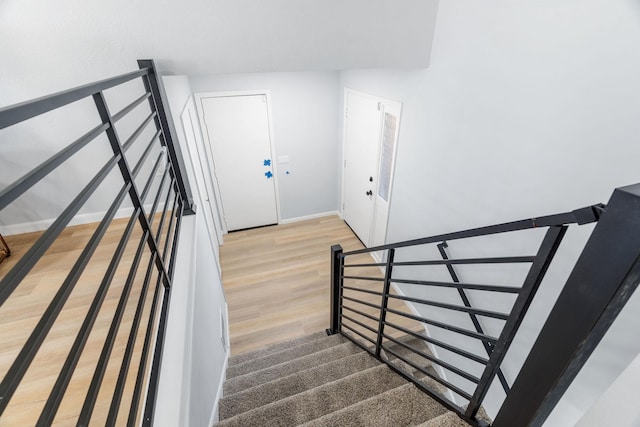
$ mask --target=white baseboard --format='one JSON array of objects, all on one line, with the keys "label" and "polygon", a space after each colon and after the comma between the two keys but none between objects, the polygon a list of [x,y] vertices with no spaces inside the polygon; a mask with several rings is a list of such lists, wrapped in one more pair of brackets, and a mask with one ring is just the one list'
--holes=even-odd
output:
[{"label": "white baseboard", "polygon": [[282,219],[279,224],[286,224],[313,219],[336,215],[340,217],[341,217],[340,213],[337,211],[328,211],[330,212],[326,212],[297,217],[286,219]]},{"label": "white baseboard", "polygon": [[228,366],[228,362],[230,355],[230,347],[228,347],[223,367],[222,375],[220,381],[216,395],[215,401],[210,420],[208,425],[212,426],[219,421],[219,402],[223,396],[223,386],[226,380],[226,373]]},{"label": "white baseboard", "polygon": [[[49,228],[54,223],[55,219],[40,220],[22,223],[7,225],[0,225],[0,235],[8,236],[33,232],[43,231]],[[102,220],[106,212],[97,212],[93,213],[78,214],[73,217],[67,226],[83,225],[84,224],[96,223]],[[119,208],[114,217],[114,219],[130,217],[133,212],[133,207]],[[147,212],[151,211],[152,203],[144,207]],[[164,203],[160,202],[157,211],[162,211]]]}]

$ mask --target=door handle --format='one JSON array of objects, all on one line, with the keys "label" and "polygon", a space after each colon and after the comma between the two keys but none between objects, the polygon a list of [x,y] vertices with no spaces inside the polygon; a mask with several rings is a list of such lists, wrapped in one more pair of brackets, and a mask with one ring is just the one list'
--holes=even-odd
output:
[{"label": "door handle", "polygon": [[373,194],[372,191],[373,190],[368,190],[366,193],[366,195],[371,196]]}]

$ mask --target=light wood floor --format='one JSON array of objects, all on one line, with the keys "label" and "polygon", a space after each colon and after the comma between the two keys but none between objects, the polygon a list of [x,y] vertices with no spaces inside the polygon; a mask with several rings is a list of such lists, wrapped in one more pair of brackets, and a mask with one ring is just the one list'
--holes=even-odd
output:
[{"label": "light wood floor", "polygon": [[[127,224],[128,218],[113,221],[38,352],[6,409],[0,418],[0,426],[26,426],[35,425],[81,326],[111,258]],[[4,377],[94,231],[97,224],[67,227],[0,309],[0,378]],[[86,344],[55,418],[54,425],[69,426],[75,425],[109,329],[142,233],[140,227],[136,225]],[[140,294],[150,252],[145,248],[127,303],[91,420],[91,425],[104,425]],[[126,422],[138,368],[157,276],[154,272],[151,281],[151,290],[147,293],[142,316],[117,422],[120,426]],[[0,264],[0,281],[43,233],[37,232],[5,237],[12,251],[11,256]],[[163,232],[164,237],[169,222],[167,217]],[[159,219],[153,225],[158,227]]]},{"label": "light wood floor", "polygon": [[[361,243],[346,224],[336,215],[284,225],[273,226],[229,233],[220,251],[224,288],[228,304],[230,337],[232,354],[239,354],[277,342],[329,328],[330,247],[335,244],[341,244],[345,252],[363,248]],[[365,281],[346,281],[347,285],[381,292],[381,283]],[[346,291],[345,295],[378,304],[381,297],[354,291]],[[383,277],[380,268],[352,269],[349,274],[364,275],[371,277]],[[379,311],[353,302],[345,304],[378,318]],[[420,330],[421,326],[416,322],[398,317],[393,321],[413,330]],[[368,255],[361,255],[349,263],[370,263],[374,260]],[[398,300],[391,302],[391,306],[401,311],[408,312],[406,305]],[[368,319],[349,313],[350,317],[376,328]],[[353,323],[344,322],[372,338],[372,333]]]},{"label": "light wood floor", "polygon": [[[330,245],[341,244],[346,252],[363,247],[344,222],[336,216],[227,234],[221,253],[224,286],[229,306],[229,320],[232,353],[237,354],[276,342],[329,328]],[[128,220],[116,220],[112,224],[64,307],[0,420],[0,426],[24,426],[35,425],[82,323]],[[0,309],[0,378],[5,375],[98,224],[88,224],[67,228]],[[140,227],[136,226],[86,345],[54,421],[55,426],[75,425],[129,270],[141,233]],[[137,303],[149,254],[145,249],[117,336],[91,421],[92,425],[104,425]],[[129,408],[153,293],[146,296],[142,324],[138,332],[132,365],[128,375],[118,420],[119,425],[124,423]],[[12,255],[0,264],[0,281],[39,237],[41,232],[5,237],[12,250]],[[361,282],[349,285],[380,291],[380,282]],[[373,277],[381,277],[381,271],[377,267],[352,272]],[[381,297],[349,291],[360,299],[378,304]],[[377,318],[379,312],[368,307],[348,304]],[[420,327],[417,323],[401,319],[397,322],[408,328]],[[392,306],[406,312],[406,305],[396,300]],[[351,262],[372,262],[368,254]],[[356,325],[350,325],[371,338],[371,333]],[[356,315],[349,315],[374,327],[378,326]],[[155,274],[151,282],[155,285]]]}]

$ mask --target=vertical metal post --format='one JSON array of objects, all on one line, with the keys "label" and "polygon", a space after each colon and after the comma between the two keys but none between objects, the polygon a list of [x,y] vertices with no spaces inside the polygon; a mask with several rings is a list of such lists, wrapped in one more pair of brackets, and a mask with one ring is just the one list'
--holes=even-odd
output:
[{"label": "vertical metal post", "polygon": [[395,252],[394,247],[388,250],[386,263],[383,294],[381,302],[381,305],[379,322],[377,339],[375,353],[376,357],[380,357],[384,327],[384,323],[386,318],[386,310],[388,303],[391,281],[393,264]]},{"label": "vertical metal post", "polygon": [[340,332],[341,328],[340,318],[341,310],[340,306],[341,302],[342,260],[341,255],[343,251],[341,245],[333,245],[331,248],[331,274],[330,303],[330,328],[326,331],[330,336]]},{"label": "vertical metal post", "polygon": [[167,147],[168,154],[171,161],[181,196],[185,204],[184,212],[188,215],[195,213],[192,193],[186,176],[184,160],[179,145],[173,136],[177,135],[173,121],[168,119],[167,114],[167,100],[153,60],[138,60],[139,69],[149,69],[148,80],[144,80],[146,90],[151,92],[152,96],[150,100],[152,107],[157,113],[157,120],[156,124],[162,132],[162,139]]},{"label": "vertical metal post", "polygon": [[637,287],[640,280],[640,184],[616,189],[557,300],[493,424],[498,427],[517,425],[538,426],[542,425]]}]

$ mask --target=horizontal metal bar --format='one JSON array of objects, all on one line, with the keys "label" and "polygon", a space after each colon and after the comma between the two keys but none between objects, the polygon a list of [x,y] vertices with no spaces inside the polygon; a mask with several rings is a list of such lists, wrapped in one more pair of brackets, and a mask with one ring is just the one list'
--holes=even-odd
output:
[{"label": "horizontal metal bar", "polygon": [[130,185],[125,185],[117,196],[84,248],[65,279],[39,320],[0,384],[0,415],[1,415],[21,381],[58,316],[81,276],[92,256],[99,245],[111,222],[128,191]]},{"label": "horizontal metal bar", "polygon": [[[177,243],[179,236],[180,219],[182,215],[182,210],[184,205],[181,204],[181,199],[178,190],[174,186],[174,194],[175,194],[173,207],[171,212],[172,212],[168,228],[167,237],[165,241],[162,255],[162,259],[166,262],[169,249],[171,246],[171,253],[172,257],[176,253],[177,247]],[[171,261],[168,273],[171,279],[173,276],[173,266]],[[172,235],[174,239],[169,239]]]},{"label": "horizontal metal bar", "polygon": [[365,293],[381,296],[383,295],[382,292],[373,291],[364,289],[347,286],[344,286],[343,284],[343,289],[352,290]]},{"label": "horizontal metal bar", "polygon": [[151,96],[151,92],[147,92],[141,96],[124,108],[112,116],[112,119],[114,123],[118,121],[135,108]]},{"label": "horizontal metal bar", "polygon": [[430,337],[425,336],[388,321],[384,321],[385,325],[393,328],[415,337],[423,340],[469,359],[481,364],[485,365],[490,361],[487,359],[482,357],[475,354],[451,345]]},{"label": "horizontal metal bar", "polygon": [[574,224],[585,224],[597,221],[604,208],[604,204],[597,204],[569,212],[533,218],[499,224],[432,236],[423,238],[415,239],[342,253],[341,257],[364,253],[370,253],[393,248],[397,248],[434,243],[439,243],[445,240],[452,240],[496,234],[514,231],[552,226]]},{"label": "horizontal metal bar", "polygon": [[0,211],[4,208],[38,182],[59,166],[107,129],[109,128],[109,124],[100,124],[68,146],[36,167],[13,183],[0,191]]},{"label": "horizontal metal bar", "polygon": [[40,416],[37,425],[51,425],[60,404],[63,398],[96,320],[108,291],[115,276],[117,268],[124,254],[128,242],[135,227],[135,218],[139,208],[137,208],[131,218],[121,238],[113,256],[89,307],[86,315],[82,323],[65,361],[59,372],[58,376]]},{"label": "horizontal metal bar", "polygon": [[[154,240],[155,240],[159,250],[159,247],[161,242],[164,225],[166,219],[166,215],[168,211],[170,197],[172,193],[172,184],[176,181],[174,180],[171,181],[165,200],[164,210],[162,212],[161,219],[156,232]],[[174,203],[178,197],[177,193],[173,193],[177,196],[174,197]]]},{"label": "horizontal metal bar", "polygon": [[437,364],[454,373],[476,384],[478,384],[480,380],[479,378],[450,364],[439,359],[413,347],[406,344],[387,335],[383,333],[382,336],[388,340],[393,342],[407,349],[432,362]]},{"label": "horizontal metal bar", "polygon": [[392,266],[416,266],[439,265],[466,264],[499,264],[506,263],[530,263],[535,261],[536,257],[534,256],[518,256],[514,257],[506,257],[484,258],[454,259],[444,259],[434,260],[416,261],[394,262]]},{"label": "horizontal metal bar", "polygon": [[139,298],[128,338],[127,345],[124,354],[109,410],[106,425],[115,425],[119,410],[126,379],[128,373],[139,328],[142,319],[142,315],[146,301],[150,281],[154,268],[154,259],[157,254],[152,253],[148,264],[141,292]]},{"label": "horizontal metal bar", "polygon": [[161,162],[163,155],[162,153],[159,153],[155,163],[144,187],[143,190],[140,194],[140,200],[143,205],[149,191],[156,175],[157,170]]},{"label": "horizontal metal bar", "polygon": [[[149,356],[149,350],[152,339],[152,332],[157,309],[162,291],[164,288],[160,285],[163,275],[163,271],[158,268],[158,279],[156,283],[152,303],[145,333],[145,336],[136,378],[133,395],[131,399],[131,404],[128,417],[127,425],[131,426],[135,425],[137,412],[140,400],[143,390],[142,390],[146,366]],[[157,256],[152,258],[157,260]]]},{"label": "horizontal metal bar", "polygon": [[[148,144],[140,158],[132,171],[132,177],[137,177],[137,175],[144,164],[153,147],[156,140],[162,131],[158,130],[152,138]],[[159,154],[162,156],[162,153]]]},{"label": "horizontal metal bar", "polygon": [[386,263],[366,263],[364,264],[356,264],[344,265],[342,266],[346,268],[353,267],[375,267],[386,266]]},{"label": "horizontal metal bar", "polygon": [[341,308],[346,309],[350,311],[360,315],[374,321],[378,322],[380,318],[376,318],[376,317],[369,314],[367,314],[356,309],[349,307],[350,306],[341,305]]},{"label": "horizontal metal bar", "polygon": [[95,405],[109,361],[120,325],[130,296],[146,244],[146,235],[143,235],[139,241],[137,249],[121,294],[99,357],[91,382],[87,391],[81,411],[77,421],[79,425],[89,425],[90,421]]},{"label": "horizontal metal bar", "polygon": [[376,344],[375,340],[373,340],[363,334],[352,328],[347,325],[342,324],[342,327],[346,328],[352,332],[356,334],[367,341],[373,344],[374,345]]},{"label": "horizontal metal bar", "polygon": [[422,304],[445,309],[463,312],[503,320],[505,320],[510,316],[507,314],[491,311],[455,305],[417,298],[390,294],[387,296],[390,298]]},{"label": "horizontal metal bar", "polygon": [[139,126],[132,134],[122,146],[123,151],[127,151],[131,146],[137,139],[139,135],[143,132],[146,127],[157,114],[155,111],[150,113],[150,114]]},{"label": "horizontal metal bar", "polygon": [[84,85],[74,88],[2,108],[0,108],[0,130],[23,121],[74,102],[92,95],[99,92],[113,87],[134,79],[148,74],[149,70],[145,68],[115,77]]},{"label": "horizontal metal bar", "polygon": [[453,384],[447,381],[442,379],[436,375],[434,375],[425,369],[408,360],[389,349],[385,347],[385,351],[386,351],[395,356],[395,357],[409,365],[423,374],[436,381],[468,400],[471,400],[471,395]]},{"label": "horizontal metal bar", "polygon": [[146,399],[142,419],[142,427],[150,427],[156,425],[153,421],[154,409],[157,398],[159,374],[161,366],[162,352],[167,322],[168,312],[171,296],[170,288],[168,285],[164,290],[162,305],[159,316],[159,321],[156,334],[156,340],[152,356],[152,363],[150,368]]},{"label": "horizontal metal bar", "polygon": [[350,297],[344,296],[343,295],[343,299],[350,301],[351,301],[364,305],[374,308],[378,310],[380,309],[380,306],[355,299]]},{"label": "horizontal metal bar", "polygon": [[392,279],[392,283],[397,283],[417,285],[462,289],[508,293],[519,293],[522,288],[516,287],[501,286],[491,285],[472,284],[432,281],[412,280],[404,279]]},{"label": "horizontal metal bar", "polygon": [[[152,206],[150,211],[147,216],[149,228],[151,227],[155,219],[155,215],[161,196],[162,192],[163,192],[166,180],[169,175],[169,169],[167,168],[164,172],[160,183]],[[169,190],[170,192],[170,187]]]},{"label": "horizontal metal bar", "polygon": [[379,281],[384,282],[384,278],[362,277],[364,276],[349,276],[345,275],[344,277],[343,275],[343,279],[365,280],[370,281]]},{"label": "horizontal metal bar", "polygon": [[117,164],[120,159],[120,155],[115,155],[107,162],[90,182],[83,189],[55,221],[42,235],[0,282],[0,306],[2,306],[15,289],[53,243],[75,215]]},{"label": "horizontal metal bar", "polygon": [[377,330],[368,325],[365,324],[344,314],[342,316],[343,319],[346,319],[376,334],[377,334]]},{"label": "horizontal metal bar", "polygon": [[483,334],[481,334],[461,328],[460,328],[440,322],[422,317],[402,312],[389,308],[385,308],[386,311],[395,314],[438,327],[467,336],[486,342],[494,343],[498,340],[493,337]]}]

